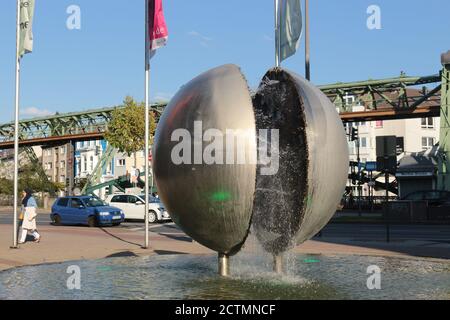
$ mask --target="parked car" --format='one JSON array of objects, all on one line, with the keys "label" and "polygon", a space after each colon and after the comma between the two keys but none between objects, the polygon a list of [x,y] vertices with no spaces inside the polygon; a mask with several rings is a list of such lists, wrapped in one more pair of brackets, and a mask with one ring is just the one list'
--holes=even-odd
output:
[{"label": "parked car", "polygon": [[50,217],[54,225],[59,225],[63,224],[70,225],[88,225],[89,227],[110,225],[115,226],[120,225],[124,220],[124,214],[122,210],[116,207],[109,206],[101,200],[92,196],[77,196],[75,197],[62,197],[57,199],[53,205]]},{"label": "parked car", "polygon": [[[119,208],[123,211],[125,215],[125,219],[145,220],[145,195],[117,194],[113,194],[115,195],[110,195],[106,198],[106,202]],[[171,219],[169,214],[162,203],[159,198],[157,198],[150,196],[148,218],[150,223],[160,222]]]},{"label": "parked car", "polygon": [[428,201],[429,206],[439,206],[446,205],[450,206],[450,193],[449,191],[437,190],[427,190],[423,191],[419,191],[413,192],[407,195],[400,200],[417,201]]}]

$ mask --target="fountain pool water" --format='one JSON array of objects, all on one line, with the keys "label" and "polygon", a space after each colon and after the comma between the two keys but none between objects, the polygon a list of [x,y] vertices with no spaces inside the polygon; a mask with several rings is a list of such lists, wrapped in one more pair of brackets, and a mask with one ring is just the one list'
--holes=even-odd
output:
[{"label": "fountain pool water", "polygon": [[[293,299],[450,299],[450,263],[422,260],[359,256],[318,256],[290,254],[287,260],[289,264],[288,272],[284,275],[278,275],[272,272],[272,261],[260,255],[240,254],[232,259],[232,269],[230,278],[224,278],[217,275],[217,257],[212,255],[201,256],[189,255],[162,255],[158,256],[117,258],[25,267],[0,272],[0,299],[177,299],[260,299],[264,300]],[[67,289],[67,268],[72,265],[79,265],[81,272],[81,290],[71,290]],[[370,275],[366,273],[369,265],[376,265],[381,268],[381,290],[368,290],[366,283],[367,279]]]}]

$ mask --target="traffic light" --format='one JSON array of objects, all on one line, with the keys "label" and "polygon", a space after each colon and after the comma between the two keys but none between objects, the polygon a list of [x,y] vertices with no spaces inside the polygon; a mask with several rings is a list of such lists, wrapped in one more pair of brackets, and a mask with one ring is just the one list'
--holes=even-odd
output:
[{"label": "traffic light", "polygon": [[358,139],[359,131],[358,133],[358,128],[356,127],[352,127],[351,134],[351,141],[355,141]]}]

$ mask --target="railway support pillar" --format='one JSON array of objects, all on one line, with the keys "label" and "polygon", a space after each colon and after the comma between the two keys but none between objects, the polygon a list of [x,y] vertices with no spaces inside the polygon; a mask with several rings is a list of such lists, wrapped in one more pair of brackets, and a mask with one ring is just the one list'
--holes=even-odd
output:
[{"label": "railway support pillar", "polygon": [[450,50],[446,53],[442,54],[441,59],[443,67],[442,74],[441,99],[440,122],[440,132],[439,155],[439,163],[438,186],[439,190],[446,190],[450,191]]}]

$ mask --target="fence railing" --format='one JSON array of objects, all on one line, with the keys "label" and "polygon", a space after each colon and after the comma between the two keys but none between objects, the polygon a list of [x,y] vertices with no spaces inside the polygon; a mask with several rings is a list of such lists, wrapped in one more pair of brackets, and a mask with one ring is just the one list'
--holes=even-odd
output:
[{"label": "fence railing", "polygon": [[[341,203],[343,209],[352,210],[381,210],[383,207],[383,205],[386,201],[386,197],[382,196],[372,196],[374,197],[364,196],[359,197],[357,196],[344,196]],[[395,196],[390,196],[392,197],[388,197],[388,201],[395,201],[399,198]]]}]

